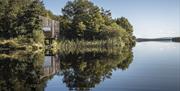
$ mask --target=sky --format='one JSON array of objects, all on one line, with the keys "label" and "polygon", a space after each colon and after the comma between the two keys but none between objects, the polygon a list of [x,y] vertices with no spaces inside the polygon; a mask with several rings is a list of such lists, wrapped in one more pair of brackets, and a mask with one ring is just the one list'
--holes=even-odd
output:
[{"label": "sky", "polygon": [[[121,16],[128,18],[128,19],[133,26],[134,30],[134,35],[138,38],[149,38],[168,37],[175,37],[180,36],[180,0],[91,0],[94,4],[107,10],[111,10],[112,16],[114,18],[123,17]],[[66,4],[66,2],[69,0],[43,0],[43,1],[45,5],[46,9],[50,10],[56,15],[62,15],[61,10]]]}]

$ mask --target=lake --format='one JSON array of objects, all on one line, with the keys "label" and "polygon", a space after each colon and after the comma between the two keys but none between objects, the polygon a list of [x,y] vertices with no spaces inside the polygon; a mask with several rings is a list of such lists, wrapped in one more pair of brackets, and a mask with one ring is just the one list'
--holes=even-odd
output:
[{"label": "lake", "polygon": [[1,52],[0,59],[0,91],[66,91],[70,90],[85,91],[89,90],[92,91],[180,91],[180,43],[170,42],[138,42],[133,49],[129,48],[124,48],[118,49],[114,48],[105,50],[91,50],[76,52],[60,52],[57,54],[52,54],[48,52],[43,53],[39,52],[32,53],[20,52]]}]

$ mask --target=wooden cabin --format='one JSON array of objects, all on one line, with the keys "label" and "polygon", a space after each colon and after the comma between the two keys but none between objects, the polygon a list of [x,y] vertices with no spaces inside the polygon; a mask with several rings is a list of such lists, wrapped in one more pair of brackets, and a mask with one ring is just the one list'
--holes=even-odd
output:
[{"label": "wooden cabin", "polygon": [[46,17],[40,16],[40,19],[42,19],[42,23],[44,34],[46,39],[57,39],[59,36],[59,22]]}]

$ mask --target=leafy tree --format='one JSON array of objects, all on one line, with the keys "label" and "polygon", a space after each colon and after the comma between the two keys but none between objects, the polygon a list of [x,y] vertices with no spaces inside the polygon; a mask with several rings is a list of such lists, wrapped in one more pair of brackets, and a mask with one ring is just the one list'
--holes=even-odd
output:
[{"label": "leafy tree", "polygon": [[[33,0],[0,0],[0,33],[0,37],[7,38],[11,38],[20,36],[24,36],[31,37],[31,38],[35,35],[32,35],[37,33],[34,31],[42,31],[41,20],[39,18],[40,15],[45,16],[45,9],[42,2],[41,2],[37,0],[31,1]],[[43,34],[40,34],[42,38],[43,38]],[[38,34],[40,33],[44,33],[42,32],[38,32]]]},{"label": "leafy tree", "polygon": [[[30,34],[30,35],[35,31],[40,31],[42,30],[41,21],[39,18],[39,17],[42,13],[41,14],[42,8],[41,4],[40,2],[35,0],[36,1],[34,1],[24,10],[22,15],[19,15],[18,19],[19,19],[18,23],[18,27],[21,28],[18,30],[22,31],[20,30],[26,30],[21,34]],[[20,27],[23,26],[22,28]],[[22,29],[23,28],[25,29]]]},{"label": "leafy tree", "polygon": [[4,2],[1,3],[5,3],[3,8],[3,6],[1,6],[4,12],[1,13],[1,24],[0,22],[1,30],[1,36],[4,36],[2,37],[7,38],[14,37],[15,30],[15,26],[16,22],[15,23],[17,14],[18,13],[17,2],[13,0],[8,0],[10,1]]},{"label": "leafy tree", "polygon": [[70,39],[75,39],[94,40],[103,40],[116,39],[120,40],[117,42],[127,42],[127,44],[131,44],[132,36],[133,29],[131,24],[129,23],[127,19],[123,17],[119,19],[119,18],[116,20],[112,19],[111,13],[110,10],[104,10],[102,7],[101,9],[97,6],[92,3],[91,1],[87,0],[75,0],[73,1],[68,1],[66,5],[62,10],[63,16],[61,16],[60,21],[61,28],[59,29],[61,30],[60,33],[61,38]]},{"label": "leafy tree", "polygon": [[128,20],[129,19],[124,18],[126,17],[120,17],[122,18],[117,18],[116,21],[117,24],[123,28],[131,35],[132,35],[133,31],[133,27]]},{"label": "leafy tree", "polygon": [[30,0],[0,0],[0,37],[7,38],[16,37],[17,35],[17,31],[18,33],[17,28],[20,26],[17,26],[18,22],[17,23],[18,19],[18,15],[21,14],[25,7],[31,3],[29,2],[33,2]]},{"label": "leafy tree", "polygon": [[7,1],[5,0],[0,0],[0,37],[2,37],[4,32],[3,29],[2,24],[3,26],[2,17],[3,17],[5,12],[5,8],[7,4]]},{"label": "leafy tree", "polygon": [[[65,31],[73,31],[73,32],[75,35],[75,36],[71,38],[78,38],[80,39],[85,37],[86,36],[87,36],[85,32],[89,31],[94,32],[99,32],[99,31],[101,27],[101,26],[104,22],[103,18],[100,12],[100,9],[91,2],[87,0],[75,0],[73,1],[68,1],[68,2],[64,8],[62,9],[63,17],[67,17],[66,18],[69,23],[69,28],[71,29],[65,29]],[[70,34],[72,32],[68,33]]]},{"label": "leafy tree", "polygon": [[0,0],[0,18],[4,15],[5,9],[5,8],[7,5],[8,1],[6,0]]},{"label": "leafy tree", "polygon": [[59,20],[59,16],[55,15],[49,10],[44,10],[43,15],[41,15],[51,19],[59,21],[57,20]]},{"label": "leafy tree", "polygon": [[111,11],[110,10],[106,10],[102,8],[101,9],[101,14],[105,22],[105,25],[111,25],[109,24],[113,23],[113,18],[112,20]]}]

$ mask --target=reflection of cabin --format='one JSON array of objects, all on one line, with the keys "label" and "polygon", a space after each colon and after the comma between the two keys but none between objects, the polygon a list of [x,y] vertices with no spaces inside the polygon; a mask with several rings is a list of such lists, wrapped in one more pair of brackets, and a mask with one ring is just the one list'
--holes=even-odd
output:
[{"label": "reflection of cabin", "polygon": [[50,39],[58,38],[59,36],[59,22],[46,17],[40,16],[39,16],[42,21],[43,30],[45,35],[45,38]]},{"label": "reflection of cabin", "polygon": [[44,72],[42,76],[41,75],[41,79],[45,77],[48,77],[53,75],[59,72],[60,68],[60,60],[58,56],[58,55],[54,56],[46,56],[45,59],[43,67]]}]

